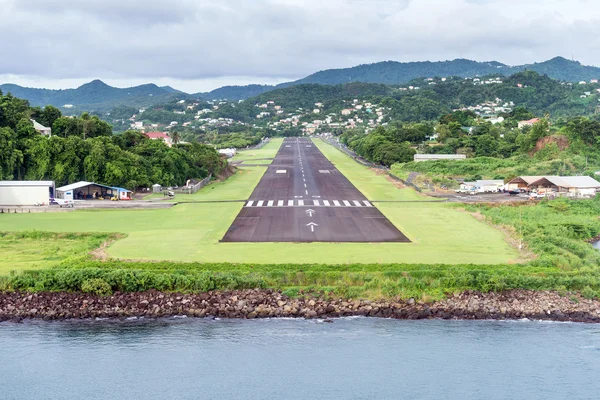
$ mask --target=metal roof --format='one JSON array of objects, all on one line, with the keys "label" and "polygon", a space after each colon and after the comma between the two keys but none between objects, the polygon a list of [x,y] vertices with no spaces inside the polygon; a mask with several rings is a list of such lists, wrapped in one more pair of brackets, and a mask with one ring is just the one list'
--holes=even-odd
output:
[{"label": "metal roof", "polygon": [[63,192],[66,191],[73,190],[93,185],[106,188],[109,189],[114,189],[113,187],[105,185],[92,182],[82,181],[60,187],[55,190]]},{"label": "metal roof", "polygon": [[0,187],[13,187],[17,186],[22,187],[43,186],[54,187],[54,181],[0,181]]},{"label": "metal roof", "polygon": [[538,181],[545,179],[554,185],[559,187],[574,188],[600,188],[600,183],[594,179],[588,176],[545,176],[531,183],[531,185],[538,183]]}]

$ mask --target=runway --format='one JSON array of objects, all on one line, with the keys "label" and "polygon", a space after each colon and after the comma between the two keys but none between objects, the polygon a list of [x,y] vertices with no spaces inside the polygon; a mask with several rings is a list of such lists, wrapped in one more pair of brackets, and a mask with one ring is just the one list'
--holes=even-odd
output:
[{"label": "runway", "polygon": [[408,238],[401,232],[342,174],[333,165],[308,138],[285,138],[275,158],[223,238],[222,242],[409,242]]}]

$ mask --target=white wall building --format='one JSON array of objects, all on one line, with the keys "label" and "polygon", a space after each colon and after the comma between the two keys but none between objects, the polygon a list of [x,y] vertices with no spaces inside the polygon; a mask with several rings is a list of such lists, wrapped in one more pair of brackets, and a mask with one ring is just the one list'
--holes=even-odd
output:
[{"label": "white wall building", "polygon": [[0,206],[26,206],[43,204],[48,205],[50,197],[54,194],[55,186],[54,181],[0,181]]}]

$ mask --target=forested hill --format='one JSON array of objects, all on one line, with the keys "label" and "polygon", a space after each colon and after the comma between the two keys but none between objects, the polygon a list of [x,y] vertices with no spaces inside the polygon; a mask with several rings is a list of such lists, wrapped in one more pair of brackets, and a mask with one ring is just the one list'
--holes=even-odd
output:
[{"label": "forested hill", "polygon": [[276,86],[266,85],[261,85],[251,84],[253,85],[237,86],[226,86],[207,92],[196,93],[194,96],[208,101],[216,99],[241,100],[256,96],[266,92],[274,90]]},{"label": "forested hill", "polygon": [[[161,88],[153,84],[148,84],[127,88],[118,88],[110,86],[99,80],[94,80],[75,89],[56,90],[46,89],[28,88],[10,84],[0,85],[0,90],[5,93],[10,93],[14,96],[28,100],[32,106],[40,106],[53,105],[60,108],[64,112],[69,113],[70,110],[75,114],[79,114],[83,111],[95,111],[99,112],[109,110],[118,105],[126,105],[138,108],[156,104],[165,103],[177,98],[191,98],[191,96],[168,87]],[[72,108],[63,108],[64,105],[72,105]]]},{"label": "forested hill", "polygon": [[128,88],[118,88],[112,87],[97,79],[76,89],[56,90],[27,88],[11,84],[0,84],[0,90],[28,100],[34,106],[52,105],[59,107],[68,104],[74,105],[72,109],[61,109],[65,113],[78,114],[84,111],[105,112],[116,106],[122,105],[137,108],[166,103],[176,99],[201,99],[205,100],[224,99],[235,101],[246,99],[279,89],[305,84],[337,85],[355,82],[386,84],[403,84],[418,78],[449,77],[472,77],[494,75],[508,76],[526,70],[535,71],[557,80],[573,82],[600,79],[600,68],[583,65],[576,61],[571,61],[561,57],[556,57],[545,62],[515,66],[509,66],[496,61],[480,62],[463,59],[435,62],[400,62],[390,61],[361,65],[350,68],[323,70],[296,81],[283,83],[275,86],[267,85],[226,86],[208,92],[188,94],[169,87],[159,87],[153,84],[149,84]]},{"label": "forested hill", "polygon": [[550,60],[538,63],[515,66],[509,66],[496,61],[480,62],[464,59],[436,62],[402,62],[388,61],[361,65],[349,68],[323,70],[296,81],[283,83],[275,86],[264,85],[226,86],[207,93],[198,93],[197,96],[206,100],[219,99],[238,100],[253,97],[277,89],[304,84],[338,85],[354,82],[392,84],[403,84],[418,78],[456,76],[465,78],[492,75],[501,75],[508,76],[526,70],[535,71],[556,80],[571,82],[588,81],[592,79],[600,79],[600,68],[592,66],[585,66],[576,61],[568,60],[562,57],[556,57]]}]

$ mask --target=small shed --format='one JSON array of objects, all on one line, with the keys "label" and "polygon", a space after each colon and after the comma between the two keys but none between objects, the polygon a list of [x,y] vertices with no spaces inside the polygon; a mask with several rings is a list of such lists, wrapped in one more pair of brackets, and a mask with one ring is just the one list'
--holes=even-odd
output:
[{"label": "small shed", "polygon": [[111,198],[117,194],[116,189],[110,186],[105,185],[92,182],[82,181],[79,182],[60,187],[56,189],[57,197],[66,200],[87,200]]},{"label": "small shed", "polygon": [[54,191],[55,185],[54,181],[0,181],[0,206],[26,206],[44,204],[49,204],[50,198],[54,196]]},{"label": "small shed", "polygon": [[117,193],[117,196],[118,200],[132,200],[133,191],[123,188],[117,187],[112,188],[115,189]]},{"label": "small shed", "polygon": [[156,184],[152,185],[152,192],[155,193],[161,193],[162,191],[162,186],[159,184]]},{"label": "small shed", "polygon": [[504,185],[504,181],[502,180],[477,180],[476,183],[480,191],[483,192],[489,193],[490,192],[498,192]]}]

